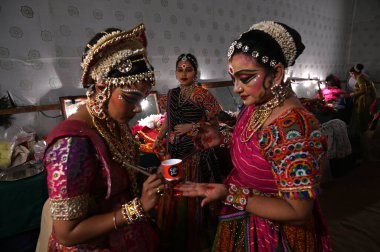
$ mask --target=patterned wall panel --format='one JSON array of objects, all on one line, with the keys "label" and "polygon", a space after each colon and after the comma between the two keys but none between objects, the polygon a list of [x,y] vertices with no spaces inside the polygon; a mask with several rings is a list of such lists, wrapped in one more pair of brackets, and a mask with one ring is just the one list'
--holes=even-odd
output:
[{"label": "patterned wall panel", "polygon": [[[177,85],[174,72],[176,57],[183,52],[192,52],[198,57],[200,68],[200,79],[228,79],[226,52],[232,40],[250,27],[252,23],[263,20],[273,20],[283,22],[297,29],[302,34],[306,49],[295,66],[288,71],[289,75],[300,77],[316,77],[324,79],[330,72],[342,77],[346,76],[348,42],[351,26],[353,0],[318,0],[253,0],[210,0],[206,1],[188,0],[83,0],[79,1],[29,0],[5,0],[0,3],[0,83],[0,91],[10,90],[19,105],[57,103],[59,96],[75,95],[84,93],[79,83],[81,53],[85,44],[97,32],[109,27],[128,29],[141,22],[145,23],[147,28],[149,56],[156,70],[157,82],[156,91],[163,93]],[[46,133],[56,121],[39,118],[34,126],[38,131]],[[372,2],[376,0],[362,0]]]},{"label": "patterned wall panel", "polygon": [[376,0],[368,0],[364,3],[360,1],[355,0],[354,7],[352,35],[350,46],[350,55],[349,62],[347,69],[358,63],[362,63],[365,67],[364,70],[372,79],[378,83],[377,87],[380,93],[380,42],[380,1]]}]

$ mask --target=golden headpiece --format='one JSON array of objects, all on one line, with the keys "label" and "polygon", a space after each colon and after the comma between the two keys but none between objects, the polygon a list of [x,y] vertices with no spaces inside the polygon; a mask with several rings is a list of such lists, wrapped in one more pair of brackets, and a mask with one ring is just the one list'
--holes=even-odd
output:
[{"label": "golden headpiece", "polygon": [[147,59],[146,46],[147,45],[144,24],[141,24],[136,27],[128,31],[114,30],[110,32],[102,32],[100,38],[92,45],[88,44],[81,64],[83,71],[81,81],[84,87],[88,87],[92,84],[99,82],[116,86],[126,86],[135,89],[139,82],[144,81],[150,81],[154,86],[155,82],[153,68]]},{"label": "golden headpiece", "polygon": [[[249,30],[240,35],[240,36],[237,40],[233,41],[228,51],[228,59],[230,60],[235,53],[240,52],[250,55],[264,64],[274,67],[276,64],[281,63],[286,67],[294,65],[296,59],[303,51],[305,47],[302,42],[301,37],[297,31],[290,27],[284,24],[272,21],[262,21],[251,26]],[[279,52],[275,52],[278,51],[272,49],[279,48]]]}]

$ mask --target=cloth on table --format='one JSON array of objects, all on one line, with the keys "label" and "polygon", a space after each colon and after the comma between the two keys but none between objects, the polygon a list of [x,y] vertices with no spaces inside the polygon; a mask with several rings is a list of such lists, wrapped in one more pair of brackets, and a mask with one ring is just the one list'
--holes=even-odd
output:
[{"label": "cloth on table", "polygon": [[327,135],[328,144],[326,158],[328,159],[339,158],[343,158],[351,154],[352,152],[351,144],[349,139],[347,130],[347,126],[345,122],[339,119],[334,119],[322,124],[321,129],[323,134]]},{"label": "cloth on table", "polygon": [[332,173],[330,167],[330,160],[336,158],[344,158],[352,153],[352,149],[347,130],[347,126],[345,122],[339,119],[333,119],[322,124],[321,129],[322,133],[327,137],[327,146],[326,157],[324,163],[322,182],[327,182],[332,180]]}]

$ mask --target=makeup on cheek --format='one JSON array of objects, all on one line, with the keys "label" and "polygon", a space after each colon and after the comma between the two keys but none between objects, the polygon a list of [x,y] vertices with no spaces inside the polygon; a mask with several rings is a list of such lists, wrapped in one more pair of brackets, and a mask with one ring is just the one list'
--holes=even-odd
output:
[{"label": "makeup on cheek", "polygon": [[264,79],[263,75],[258,75],[256,76],[250,80],[249,81],[246,86],[246,88],[247,92],[251,95],[261,93],[259,92],[263,92],[264,88]]}]

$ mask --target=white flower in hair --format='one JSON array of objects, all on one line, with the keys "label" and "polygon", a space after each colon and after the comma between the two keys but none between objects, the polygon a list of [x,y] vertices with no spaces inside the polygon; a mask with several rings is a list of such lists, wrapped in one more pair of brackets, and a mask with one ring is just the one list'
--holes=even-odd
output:
[{"label": "white flower in hair", "polygon": [[258,30],[262,31],[266,33],[270,36],[277,42],[281,49],[284,55],[287,62],[287,66],[289,66],[293,65],[296,58],[297,52],[296,44],[295,43],[293,38],[289,32],[281,25],[272,21],[262,21],[251,26],[249,30],[249,31],[254,30]]}]

